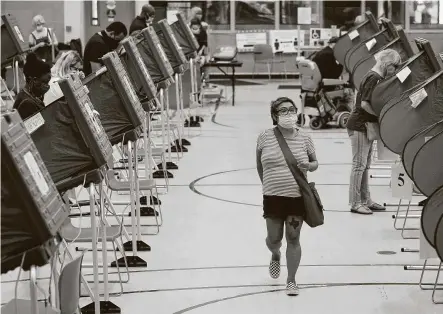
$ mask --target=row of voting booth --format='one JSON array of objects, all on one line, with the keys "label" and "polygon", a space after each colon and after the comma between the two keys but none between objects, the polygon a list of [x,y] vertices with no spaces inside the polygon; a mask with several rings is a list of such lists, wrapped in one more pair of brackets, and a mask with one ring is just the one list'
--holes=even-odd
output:
[{"label": "row of voting booth", "polygon": [[[420,258],[425,260],[423,268],[405,265],[406,270],[414,269],[422,271],[419,284],[422,289],[432,290],[432,302],[442,304],[443,300],[439,300],[435,292],[442,289],[442,284],[438,280],[442,266],[443,254],[443,61],[443,54],[433,51],[430,41],[416,37],[411,44],[400,26],[395,27],[389,19],[382,19],[381,28],[372,14],[367,12],[365,21],[344,35],[340,37],[334,48],[334,54],[339,63],[343,65],[350,74],[353,85],[358,90],[364,76],[376,63],[375,54],[385,49],[394,49],[400,54],[402,62],[395,74],[380,81],[373,91],[371,104],[379,119],[380,135],[377,152],[380,157],[380,149],[387,149],[394,157],[391,177],[391,186],[394,196],[400,199],[398,205],[386,204],[397,207],[397,212],[394,216],[394,227],[402,232],[403,238],[407,238],[405,230],[420,231],[420,246],[419,250],[403,248],[403,252],[420,252]],[[424,284],[424,273],[436,273],[435,282]],[[420,219],[420,228],[407,227],[407,221]],[[411,202],[413,195],[424,196],[425,200],[416,205]],[[418,215],[410,214],[414,205],[421,208]],[[433,257],[439,261],[439,266],[427,264]],[[409,191],[395,192],[409,185]],[[396,224],[403,220],[401,228]],[[400,209],[406,206],[406,212]],[[405,199],[408,204],[401,204]]]},{"label": "row of voting booth", "polygon": [[[157,31],[149,27],[123,40],[118,49],[103,56],[103,67],[82,80],[74,74],[58,83],[64,95],[24,121],[15,110],[2,114],[1,130],[2,148],[1,269],[2,275],[18,268],[29,271],[31,278],[31,300],[12,300],[1,309],[6,313],[51,313],[47,304],[37,301],[36,284],[36,269],[49,263],[57,292],[53,296],[53,307],[63,313],[72,313],[78,305],[80,283],[93,302],[82,308],[82,313],[120,313],[119,307],[108,300],[109,296],[123,293],[123,284],[130,280],[130,267],[146,268],[148,263],[138,256],[138,251],[150,251],[151,247],[141,239],[141,234],[158,234],[163,221],[158,190],[162,188],[166,194],[173,174],[167,170],[178,169],[178,161],[191,144],[185,137],[185,127],[199,127],[198,123],[191,126],[190,116],[200,105],[200,69],[196,61],[198,44],[181,14],[177,14],[177,21],[169,25],[166,20],[159,21]],[[10,14],[2,16],[2,65],[12,63],[17,85],[21,71],[18,60],[28,52],[16,20]],[[93,281],[89,282],[80,271],[83,254],[92,254]],[[92,247],[83,252],[78,259],[68,250],[68,243],[92,243]],[[74,205],[67,196],[68,190],[88,189],[89,200],[77,201],[77,194]],[[90,228],[75,227],[71,220],[76,217],[90,218]],[[62,268],[56,263],[60,254],[68,255],[69,263]],[[112,200],[112,192],[129,197],[126,202]],[[120,284],[120,291],[110,291],[110,282]],[[109,267],[117,269],[118,278],[110,278]],[[114,251],[115,261],[108,262],[108,251]],[[117,211],[116,205],[126,206],[123,213]],[[156,222],[149,224],[142,222],[142,217]],[[155,179],[164,179],[164,185],[158,185]],[[82,212],[82,207],[89,207],[89,212]],[[110,219],[117,220],[117,225],[111,224]],[[70,291],[75,295],[67,295],[65,291]],[[99,263],[99,251],[103,254]]]}]

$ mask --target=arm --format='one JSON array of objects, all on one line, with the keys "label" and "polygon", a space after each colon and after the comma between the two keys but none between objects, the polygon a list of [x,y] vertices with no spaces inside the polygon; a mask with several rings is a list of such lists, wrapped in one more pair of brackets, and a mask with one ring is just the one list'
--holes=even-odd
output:
[{"label": "arm", "polygon": [[34,37],[32,34],[32,32],[29,36],[28,43],[29,41],[29,45],[32,49],[33,46],[35,46],[35,42]]},{"label": "arm", "polygon": [[261,161],[261,159],[262,151],[257,148],[256,153],[256,166],[259,177],[262,183],[263,183],[263,167]]},{"label": "arm", "polygon": [[361,89],[361,105],[362,109],[366,111],[368,113],[375,116],[376,115],[372,108],[370,103],[372,96],[372,94],[375,88],[379,81],[378,77],[374,76],[371,76],[362,84]]},{"label": "arm", "polygon": [[263,183],[263,168],[261,160],[262,153],[263,147],[265,143],[266,139],[266,132],[264,132],[260,134],[257,140],[256,153],[256,166],[258,174],[262,183]]},{"label": "arm", "polygon": [[373,110],[369,102],[367,101],[362,101],[361,105],[362,109],[366,111],[367,112],[372,115],[376,115],[376,114]]},{"label": "arm", "polygon": [[318,166],[318,161],[316,155],[315,148],[311,137],[308,133],[305,136],[305,147],[308,157],[309,161],[308,164],[298,164],[299,168],[312,172],[317,170],[319,165]]}]

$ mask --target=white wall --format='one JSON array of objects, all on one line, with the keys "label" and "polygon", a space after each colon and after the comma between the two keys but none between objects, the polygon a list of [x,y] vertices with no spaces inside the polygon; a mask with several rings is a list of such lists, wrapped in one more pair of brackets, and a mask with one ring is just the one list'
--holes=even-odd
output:
[{"label": "white wall", "polygon": [[[80,38],[82,42],[83,48],[86,43],[85,38],[85,24],[84,1],[82,0],[65,0],[64,3],[64,36],[65,42],[69,42],[71,39],[75,39]],[[67,27],[71,27],[71,31],[67,31]]]},{"label": "white wall", "polygon": [[135,5],[135,11],[136,15],[140,14],[141,10],[143,6],[144,5],[149,3],[149,1],[141,0],[136,0],[134,1]]}]

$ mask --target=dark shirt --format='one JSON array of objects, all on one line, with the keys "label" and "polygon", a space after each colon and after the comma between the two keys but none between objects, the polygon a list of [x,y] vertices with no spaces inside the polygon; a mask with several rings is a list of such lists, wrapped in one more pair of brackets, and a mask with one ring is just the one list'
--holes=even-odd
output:
[{"label": "dark shirt", "polygon": [[135,31],[142,30],[146,28],[147,27],[146,20],[144,17],[137,16],[132,22],[129,29],[129,34],[131,34]]},{"label": "dark shirt", "polygon": [[[195,37],[199,45],[198,52],[200,52],[203,48],[208,46],[208,36],[206,30],[202,29],[201,28],[200,34],[194,34]],[[204,55],[204,53],[201,54]]]},{"label": "dark shirt", "polygon": [[17,110],[23,121],[41,110],[45,108],[43,101],[33,97],[26,92],[22,89],[17,95],[16,99],[13,105],[13,108]]},{"label": "dark shirt", "polygon": [[91,62],[99,63],[103,65],[103,63],[100,59],[106,54],[118,47],[118,42],[107,36],[106,32],[102,30],[102,32],[94,34],[89,40],[85,46],[83,66],[83,71],[86,76],[90,75],[92,73],[92,69]]},{"label": "dark shirt", "polygon": [[333,49],[328,46],[317,52],[313,57],[312,61],[316,63],[323,79],[338,79],[343,71],[343,66],[337,63],[337,61],[334,55]]},{"label": "dark shirt", "polygon": [[361,106],[363,101],[370,103],[372,93],[375,87],[382,78],[379,74],[371,70],[366,75],[363,79],[361,84],[360,89],[357,94],[356,102],[353,110],[351,113],[347,123],[347,129],[362,132],[366,132],[366,128],[365,123],[370,122],[378,122],[378,117],[370,114],[364,110]]}]

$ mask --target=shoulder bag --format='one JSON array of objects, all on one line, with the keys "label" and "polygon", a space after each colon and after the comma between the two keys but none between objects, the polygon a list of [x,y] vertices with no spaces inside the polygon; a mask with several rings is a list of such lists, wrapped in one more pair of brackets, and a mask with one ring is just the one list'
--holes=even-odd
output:
[{"label": "shoulder bag", "polygon": [[302,171],[298,168],[296,160],[289,148],[289,147],[280,130],[276,126],[274,129],[274,133],[281,149],[287,164],[299,187],[304,201],[305,209],[305,214],[304,221],[312,228],[319,226],[324,224],[324,220],[323,207],[317,190],[316,190],[314,182],[308,182],[306,177]]}]

